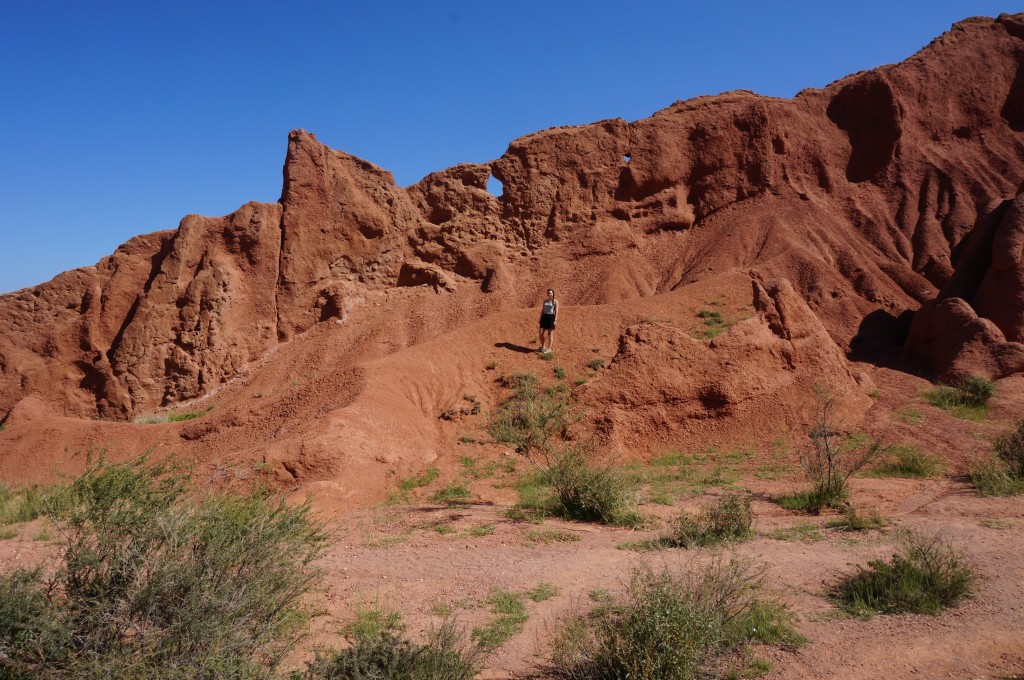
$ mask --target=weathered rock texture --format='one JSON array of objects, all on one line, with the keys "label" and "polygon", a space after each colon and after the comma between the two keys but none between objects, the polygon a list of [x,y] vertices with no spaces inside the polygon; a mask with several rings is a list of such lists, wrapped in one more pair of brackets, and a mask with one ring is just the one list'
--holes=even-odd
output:
[{"label": "weathered rock texture", "polygon": [[[391,350],[474,315],[534,304],[537,289],[552,285],[572,304],[613,302],[660,294],[732,268],[747,268],[766,278],[787,278],[835,342],[844,347],[864,317],[881,306],[894,314],[917,308],[954,280],[979,219],[1016,195],[1024,182],[1024,15],[966,19],[903,63],[854,75],[787,100],[734,92],[674,104],[646,119],[552,129],[514,140],[501,158],[486,165],[465,164],[429,175],[411,188],[396,187],[391,174],[353,156],[329,149],[303,130],[290,134],[280,203],[250,204],[223,218],[186,217],[177,230],[137,237],[94,266],[65,273],[45,284],[0,297],[0,417],[31,394],[62,415],[122,418],[209,393],[268,351],[329,319],[342,318],[370,293],[423,284],[442,294],[469,287],[479,297],[461,304],[461,317],[418,326],[386,340]],[[916,323],[913,356],[934,372],[983,369],[998,376],[1018,370],[1024,310],[1019,209],[1015,202],[998,222],[981,279],[960,305],[946,292]],[[491,173],[505,184],[500,199],[485,190]],[[383,342],[338,351],[380,352]]]},{"label": "weathered rock texture", "polygon": [[823,389],[840,398],[837,416],[845,422],[857,422],[870,405],[871,382],[864,374],[851,368],[840,348],[787,280],[763,282],[752,279],[755,315],[708,342],[695,338],[680,328],[656,322],[631,326],[621,338],[619,349],[601,381],[585,393],[592,410],[601,414],[598,427],[608,439],[622,442],[627,450],[635,449],[639,441],[662,439],[684,448],[692,444],[699,448],[711,442],[727,441],[741,422],[744,430],[758,432],[758,438],[783,438],[813,420],[816,391]]}]

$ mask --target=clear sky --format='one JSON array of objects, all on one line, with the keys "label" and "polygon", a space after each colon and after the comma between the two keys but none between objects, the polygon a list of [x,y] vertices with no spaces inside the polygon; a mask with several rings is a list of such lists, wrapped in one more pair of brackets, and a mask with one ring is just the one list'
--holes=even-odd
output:
[{"label": "clear sky", "polygon": [[133,235],[175,227],[185,214],[223,215],[250,200],[276,201],[280,194],[288,130],[305,127],[328,145],[357,155],[393,172],[401,186],[460,162],[485,162],[499,157],[513,138],[544,128],[621,117],[632,120],[645,117],[677,100],[739,88],[787,98],[806,87],[821,87],[847,74],[904,59],[962,18],[1023,10],[1006,2],[973,0],[716,2],[575,0],[463,1],[203,1],[6,0],[0,12],[0,293],[40,283],[66,269],[93,264]]}]

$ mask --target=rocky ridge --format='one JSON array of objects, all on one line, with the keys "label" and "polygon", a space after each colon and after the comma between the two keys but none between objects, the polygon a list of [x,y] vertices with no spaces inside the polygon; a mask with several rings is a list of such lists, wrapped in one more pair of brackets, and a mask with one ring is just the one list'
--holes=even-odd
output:
[{"label": "rocky ridge", "polygon": [[[502,157],[488,164],[463,164],[429,175],[409,188],[397,187],[390,173],[354,156],[330,149],[301,129],[289,134],[282,197],[276,204],[249,203],[225,217],[186,216],[178,229],[136,237],[94,266],[69,271],[42,285],[0,296],[0,420],[26,397],[61,416],[123,420],[213,393],[274,352],[328,321],[345,321],[355,309],[377,309],[378,325],[394,325],[387,339],[364,333],[337,349],[355,360],[375,361],[467,322],[532,306],[538,290],[554,285],[569,305],[604,305],[665,295],[737,270],[762,282],[805,305],[808,325],[825,330],[814,342],[836,345],[826,351],[830,375],[851,375],[843,353],[904,341],[908,367],[948,379],[970,372],[1000,377],[1024,370],[1024,273],[1019,195],[1024,179],[1024,14],[963,20],[911,58],[781,100],[740,91],[678,102],[646,119],[630,122],[619,119],[538,132],[513,141]],[[740,325],[724,344],[744,344],[743,333],[764,334]],[[485,188],[491,175],[503,182],[503,196],[492,196]],[[638,344],[648,331],[625,331],[625,346]]]}]

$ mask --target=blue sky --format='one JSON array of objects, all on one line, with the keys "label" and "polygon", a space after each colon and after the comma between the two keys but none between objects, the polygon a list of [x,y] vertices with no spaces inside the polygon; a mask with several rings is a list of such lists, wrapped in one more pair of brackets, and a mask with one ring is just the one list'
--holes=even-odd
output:
[{"label": "blue sky", "polygon": [[499,157],[513,138],[550,126],[586,123],[611,117],[643,118],[679,99],[741,88],[787,98],[805,87],[821,87],[846,74],[905,59],[961,18],[1016,11],[1010,3],[963,0],[833,2],[527,1],[513,2],[216,2],[70,2],[9,0],[0,9],[0,293],[40,283],[64,270],[94,263],[133,235],[174,227],[185,214],[223,215],[250,200],[277,201],[288,130],[305,127],[326,144],[362,157],[392,172],[402,186],[459,162],[485,162]]}]

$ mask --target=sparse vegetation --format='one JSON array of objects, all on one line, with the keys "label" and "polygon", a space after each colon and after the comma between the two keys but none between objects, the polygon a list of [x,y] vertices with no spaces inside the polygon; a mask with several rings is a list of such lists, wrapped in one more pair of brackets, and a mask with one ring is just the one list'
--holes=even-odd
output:
[{"label": "sparse vegetation", "polygon": [[1007,467],[1009,474],[1014,478],[1024,480],[1024,419],[1016,421],[1012,429],[998,437],[994,444],[994,451],[996,455]]},{"label": "sparse vegetation", "polygon": [[357,641],[373,640],[380,637],[387,632],[397,633],[405,631],[405,627],[401,620],[401,615],[396,612],[387,610],[377,606],[361,607],[357,609],[353,618],[342,630],[345,635]]},{"label": "sparse vegetation", "polygon": [[896,415],[898,419],[907,424],[914,425],[920,424],[924,418],[923,412],[919,409],[911,409],[901,409]]},{"label": "sparse vegetation", "polygon": [[400,489],[404,491],[410,491],[414,489],[426,486],[433,482],[440,475],[440,471],[437,467],[432,467],[423,472],[422,474],[405,479],[400,482]]},{"label": "sparse vegetation", "polygon": [[489,624],[473,629],[472,637],[482,648],[493,649],[500,646],[515,634],[522,630],[522,626],[529,619],[521,594],[496,589],[491,592],[487,601],[491,606],[491,611],[495,616]]},{"label": "sparse vegetation", "polygon": [[312,565],[327,540],[320,527],[310,519],[308,505],[291,507],[258,491],[242,497],[213,494],[197,498],[188,495],[189,474],[167,462],[153,463],[145,457],[119,465],[91,460],[85,473],[65,490],[47,499],[46,514],[54,520],[61,548],[60,562],[53,575],[21,568],[0,577],[0,674],[4,677],[100,678],[155,677],[266,677],[304,632],[310,611],[302,601],[315,584],[319,573]]},{"label": "sparse vegetation", "polygon": [[489,361],[485,366],[485,369],[490,371],[491,370],[495,370],[498,366],[498,361],[496,360],[491,360],[493,361]]},{"label": "sparse vegetation", "polygon": [[468,487],[458,482],[453,482],[438,490],[431,496],[431,500],[435,502],[442,503],[457,502],[470,497],[470,491]]},{"label": "sparse vegetation", "polygon": [[746,494],[734,492],[724,494],[702,508],[698,515],[693,515],[684,511],[677,517],[672,533],[662,540],[668,545],[688,548],[692,546],[709,546],[731,541],[743,541],[753,536],[753,516],[750,497]]},{"label": "sparse vegetation", "polygon": [[603,368],[606,364],[605,359],[598,357],[591,360],[587,365],[591,370],[597,371]]},{"label": "sparse vegetation", "polygon": [[911,612],[934,615],[969,595],[976,576],[961,552],[937,535],[910,533],[904,538],[900,551],[894,554],[891,561],[876,560],[869,562],[867,567],[858,567],[855,573],[843,579],[834,589],[834,595],[843,609],[857,615],[869,617],[876,612],[892,613]]},{"label": "sparse vegetation", "polygon": [[60,492],[60,487],[53,487],[45,489],[36,485],[30,485],[17,488],[12,488],[0,482],[0,526],[30,521],[43,514],[45,506],[52,495]]},{"label": "sparse vegetation", "polygon": [[812,444],[801,456],[801,463],[807,477],[813,485],[812,489],[780,500],[780,504],[791,509],[801,509],[816,513],[825,507],[839,505],[847,496],[847,482],[852,475],[881,457],[887,450],[879,439],[869,440],[862,437],[845,435],[836,428],[834,423],[837,398],[823,386],[815,386],[816,402],[814,423],[809,435]]},{"label": "sparse vegetation", "polygon": [[854,506],[851,505],[846,507],[842,518],[831,520],[826,523],[826,527],[841,529],[847,531],[861,531],[879,529],[885,526],[887,522],[880,514],[877,509],[873,508],[863,513],[858,512]]},{"label": "sparse vegetation", "polygon": [[782,605],[758,599],[756,594],[761,582],[761,573],[748,562],[735,559],[727,561],[718,558],[711,565],[689,571],[656,573],[644,566],[634,572],[628,592],[621,600],[601,604],[588,614],[575,617],[566,624],[554,640],[553,665],[559,677],[571,680],[596,680],[628,678],[695,678],[710,675],[721,677],[730,670],[741,673],[747,670],[741,660],[739,668],[729,668],[733,652],[754,641],[770,644],[800,644],[804,641],[791,626],[791,616]]},{"label": "sparse vegetation", "polygon": [[481,537],[492,535],[495,528],[493,524],[485,524],[471,527],[467,532],[470,536]]},{"label": "sparse vegetation", "polygon": [[547,391],[539,388],[537,379],[534,375],[528,373],[502,378],[502,385],[513,390],[511,397],[494,412],[489,419],[488,430],[495,441],[512,445],[521,453],[529,453],[535,450],[545,451],[548,447],[550,440],[571,423],[574,418],[566,395],[556,391]]},{"label": "sparse vegetation", "polygon": [[556,379],[560,380],[564,380],[566,376],[566,370],[561,366],[557,366],[553,368],[553,373]]},{"label": "sparse vegetation", "polygon": [[381,630],[376,636],[353,637],[351,647],[340,651],[319,652],[304,673],[294,673],[291,680],[380,680],[387,679],[432,680],[471,680],[479,672],[484,652],[479,646],[467,644],[463,633],[452,620],[447,620],[429,634],[425,644],[417,644],[404,637],[401,628]]},{"label": "sparse vegetation", "polygon": [[922,395],[926,402],[947,412],[956,417],[968,420],[983,420],[987,415],[987,404],[990,398],[995,394],[996,388],[995,382],[982,376],[971,376],[958,381],[952,386],[938,384],[936,388],[928,391]]},{"label": "sparse vegetation", "polygon": [[824,540],[824,536],[821,532],[821,528],[811,522],[803,521],[791,527],[776,529],[767,533],[766,536],[771,539],[785,541],[794,541],[808,543]]},{"label": "sparse vegetation", "polygon": [[576,542],[581,540],[580,535],[576,532],[553,529],[538,529],[526,532],[525,538],[532,543],[537,543],[550,544],[558,542]]},{"label": "sparse vegetation", "polygon": [[1024,419],[1016,421],[1010,431],[998,436],[994,443],[992,456],[975,465],[971,473],[971,477],[981,495],[992,496],[1016,495],[1024,493]]},{"label": "sparse vegetation", "polygon": [[884,477],[928,478],[940,475],[943,471],[944,467],[941,460],[937,457],[918,448],[910,445],[901,444],[892,446],[888,450],[888,454],[882,462],[867,472],[869,476]]},{"label": "sparse vegetation", "polygon": [[206,411],[189,411],[185,412],[170,413],[167,417],[168,422],[181,422],[199,418],[206,415]]},{"label": "sparse vegetation", "polygon": [[636,491],[619,472],[610,466],[595,466],[589,459],[585,450],[579,447],[566,447],[548,459],[548,465],[544,473],[544,480],[553,487],[556,503],[554,513],[570,519],[624,526],[641,524],[642,520],[633,508]]},{"label": "sparse vegetation", "polygon": [[540,582],[534,589],[527,591],[526,596],[534,602],[541,602],[553,598],[559,594],[559,589],[553,585],[547,582]]},{"label": "sparse vegetation", "polygon": [[703,337],[707,339],[716,337],[733,325],[733,323],[726,321],[719,310],[700,309],[696,315],[703,320],[705,327],[703,333]]}]

